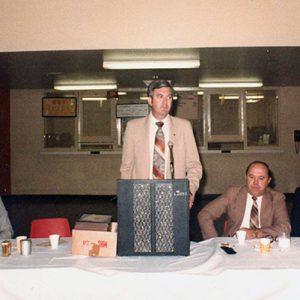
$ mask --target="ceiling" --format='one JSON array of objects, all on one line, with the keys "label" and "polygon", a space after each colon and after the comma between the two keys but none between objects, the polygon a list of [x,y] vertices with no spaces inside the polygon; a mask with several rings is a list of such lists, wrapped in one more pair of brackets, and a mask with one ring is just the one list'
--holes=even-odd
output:
[{"label": "ceiling", "polygon": [[[143,80],[150,80],[156,77],[171,80],[175,86],[190,87],[197,87],[199,80],[221,79],[256,78],[263,80],[264,86],[300,86],[300,47],[236,47],[232,48],[199,48],[200,56],[200,67],[197,69],[180,69],[172,70],[168,69],[150,70],[121,70],[113,71],[113,75],[116,78],[119,88],[132,88],[145,87]],[[69,74],[74,73],[80,76],[96,76],[111,73],[112,71],[105,71],[102,67],[102,62],[103,50],[73,50],[71,51],[14,52],[12,53],[0,53],[0,87],[8,87],[14,89],[52,89],[55,76],[61,74]]]}]

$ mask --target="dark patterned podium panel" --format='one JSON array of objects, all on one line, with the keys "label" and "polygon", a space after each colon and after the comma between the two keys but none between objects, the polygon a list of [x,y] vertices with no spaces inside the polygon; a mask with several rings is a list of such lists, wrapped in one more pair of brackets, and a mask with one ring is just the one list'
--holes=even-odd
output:
[{"label": "dark patterned podium panel", "polygon": [[189,214],[188,201],[189,189],[188,180],[184,179],[179,179],[175,180],[117,180],[118,210],[118,255],[122,256],[143,255],[189,255]]}]

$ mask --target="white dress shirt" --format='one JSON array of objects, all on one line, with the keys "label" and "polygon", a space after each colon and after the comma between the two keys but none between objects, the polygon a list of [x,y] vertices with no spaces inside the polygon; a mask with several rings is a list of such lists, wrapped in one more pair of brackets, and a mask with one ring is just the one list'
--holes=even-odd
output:
[{"label": "white dress shirt", "polygon": [[[247,194],[247,200],[245,209],[244,216],[241,226],[241,228],[249,228],[250,224],[251,208],[252,210],[253,201],[252,197],[254,197],[248,193]],[[259,228],[261,227],[260,220],[260,215],[262,199],[262,196],[258,196],[260,197],[257,197],[258,213],[259,224]]]},{"label": "white dress shirt", "polygon": [[[150,160],[150,171],[149,178],[153,180],[153,171],[152,173],[153,165],[153,156],[155,140],[156,130],[157,132],[158,127],[155,122],[161,121],[155,119],[151,112],[150,113],[150,125],[149,134]],[[165,119],[161,120],[164,124],[162,128],[164,134],[165,142],[165,165],[166,167],[168,165],[169,153],[168,143],[169,139],[169,125],[170,121],[169,118],[169,114]],[[167,169],[165,166],[165,177],[166,179],[166,173]]]}]

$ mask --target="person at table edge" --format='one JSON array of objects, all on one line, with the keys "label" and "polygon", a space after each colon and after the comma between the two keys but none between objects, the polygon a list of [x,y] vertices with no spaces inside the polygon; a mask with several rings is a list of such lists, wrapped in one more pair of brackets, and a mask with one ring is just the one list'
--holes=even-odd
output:
[{"label": "person at table edge", "polygon": [[155,135],[157,128],[157,122],[162,120],[163,124],[162,128],[165,138],[165,150],[166,154],[165,173],[164,179],[171,179],[170,164],[170,148],[167,146],[170,141],[173,145],[174,167],[174,179],[181,179],[187,178],[189,181],[189,208],[193,205],[195,194],[198,189],[200,180],[202,176],[202,167],[191,125],[189,121],[169,115],[173,102],[174,90],[170,82],[166,80],[153,80],[149,85],[147,89],[148,103],[151,108],[151,112],[146,117],[134,119],[128,122],[125,132],[122,156],[122,161],[120,169],[121,173],[121,179],[153,179],[152,169],[153,163],[153,154]]},{"label": "person at table edge", "polygon": [[2,201],[1,196],[0,197],[0,239],[8,239],[12,238],[13,234],[13,230],[8,216],[7,211]]},{"label": "person at table edge", "polygon": [[[213,222],[223,214],[227,214],[227,225],[224,231],[224,236],[234,236],[236,232],[241,229],[246,231],[246,239],[260,238],[270,236],[274,238],[283,233],[290,234],[291,227],[286,205],[284,194],[274,190],[269,187],[271,180],[271,172],[269,167],[265,162],[259,161],[254,161],[246,168],[246,185],[242,186],[233,186],[228,188],[227,191],[205,206],[198,214],[198,221],[202,231],[203,239],[207,239],[217,237],[217,232]],[[251,211],[253,203],[253,196],[256,199],[258,207],[258,216],[259,226],[256,228],[250,228]]]}]

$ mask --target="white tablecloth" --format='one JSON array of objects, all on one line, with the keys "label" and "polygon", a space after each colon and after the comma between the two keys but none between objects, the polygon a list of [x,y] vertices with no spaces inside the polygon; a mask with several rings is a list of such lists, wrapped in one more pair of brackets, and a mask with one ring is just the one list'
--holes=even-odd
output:
[{"label": "white tablecloth", "polygon": [[[12,255],[8,257],[0,257],[0,299],[77,299],[81,298],[90,299],[153,299],[157,297],[161,299],[186,299],[190,297],[198,297],[202,299],[299,299],[300,286],[298,282],[300,277],[300,239],[293,239],[291,248],[281,251],[276,242],[272,244],[270,256],[262,256],[257,248],[258,241],[247,241],[245,246],[239,246],[234,238],[219,238],[197,243],[191,243],[191,255],[186,257],[158,256],[146,257],[142,256],[106,258],[75,256],[71,256],[71,240],[63,238],[63,242],[57,250],[51,250],[46,240],[33,239],[33,250],[31,256],[22,256],[17,253],[14,240]],[[230,242],[238,252],[234,255],[228,255],[219,248],[221,242]]]}]

